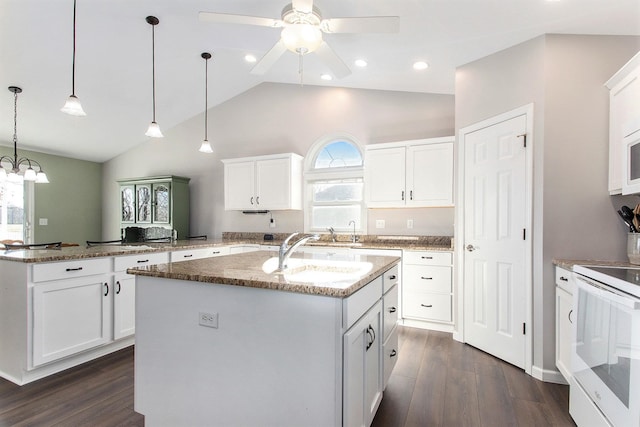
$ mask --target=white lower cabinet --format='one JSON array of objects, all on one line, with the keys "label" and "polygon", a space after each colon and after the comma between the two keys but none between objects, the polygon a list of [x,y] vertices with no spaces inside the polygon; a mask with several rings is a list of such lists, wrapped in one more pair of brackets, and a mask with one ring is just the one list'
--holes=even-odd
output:
[{"label": "white lower cabinet", "polygon": [[572,332],[574,316],[573,311],[573,302],[574,282],[572,272],[560,267],[556,267],[556,366],[567,382],[571,379],[571,372],[570,366],[571,358]]},{"label": "white lower cabinet", "polygon": [[344,392],[343,401],[343,426],[370,426],[382,398],[381,367],[381,347],[379,343],[382,335],[382,307],[379,300],[368,312],[343,335],[344,368],[343,388]]},{"label": "white lower cabinet", "polygon": [[41,365],[109,342],[111,337],[109,329],[111,318],[109,310],[112,290],[109,275],[104,274],[40,283],[33,287],[33,366]]},{"label": "white lower cabinet", "polygon": [[113,315],[113,338],[116,340],[135,334],[135,276],[124,273],[114,275]]}]

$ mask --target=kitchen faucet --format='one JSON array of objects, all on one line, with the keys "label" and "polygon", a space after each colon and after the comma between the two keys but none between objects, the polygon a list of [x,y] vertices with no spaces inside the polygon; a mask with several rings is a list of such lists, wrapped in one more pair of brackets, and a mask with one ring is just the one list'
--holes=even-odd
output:
[{"label": "kitchen faucet", "polygon": [[336,243],[336,238],[335,231],[333,227],[328,227],[327,230],[328,231],[331,233],[332,242]]},{"label": "kitchen faucet", "polygon": [[352,243],[356,243],[358,241],[358,237],[356,234],[356,224],[355,220],[351,220],[349,223],[349,225],[353,224],[353,233],[351,237],[351,239]]},{"label": "kitchen faucet", "polygon": [[297,248],[305,243],[310,240],[316,240],[316,242],[320,238],[318,234],[305,234],[298,240],[293,244],[289,246],[289,240],[300,233],[294,232],[286,238],[280,246],[279,251],[279,258],[278,271],[284,271],[287,267],[287,262],[289,258]]}]

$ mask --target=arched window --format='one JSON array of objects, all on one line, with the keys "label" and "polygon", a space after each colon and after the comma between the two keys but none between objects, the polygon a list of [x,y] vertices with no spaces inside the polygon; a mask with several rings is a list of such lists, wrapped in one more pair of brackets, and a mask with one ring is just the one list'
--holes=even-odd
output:
[{"label": "arched window", "polygon": [[353,233],[353,224],[349,222],[355,221],[356,233],[361,234],[366,228],[366,210],[364,204],[363,179],[363,151],[353,137],[337,136],[339,137],[325,137],[316,142],[307,155],[305,176],[306,198],[305,230],[311,232],[328,232],[328,228],[333,228],[336,232]]}]

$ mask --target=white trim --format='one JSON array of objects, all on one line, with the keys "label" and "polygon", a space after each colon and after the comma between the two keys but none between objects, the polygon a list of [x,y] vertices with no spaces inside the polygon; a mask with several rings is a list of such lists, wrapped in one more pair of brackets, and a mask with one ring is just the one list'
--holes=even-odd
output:
[{"label": "white trim", "polygon": [[537,366],[533,366],[532,371],[530,375],[535,378],[542,381],[547,382],[558,384],[568,384],[567,380],[564,377],[559,371],[547,370],[541,368]]},{"label": "white trim", "polygon": [[455,275],[454,281],[457,285],[457,307],[456,330],[452,337],[457,341],[466,342],[464,332],[464,247],[464,151],[466,135],[479,130],[522,115],[526,116],[527,139],[526,166],[526,188],[525,201],[527,237],[528,244],[526,248],[525,260],[525,282],[526,308],[525,319],[527,330],[525,341],[524,369],[527,374],[532,375],[533,361],[533,238],[533,148],[534,136],[533,123],[534,105],[531,103],[471,125],[458,130],[457,177],[457,193],[455,209],[455,224],[454,253]]}]

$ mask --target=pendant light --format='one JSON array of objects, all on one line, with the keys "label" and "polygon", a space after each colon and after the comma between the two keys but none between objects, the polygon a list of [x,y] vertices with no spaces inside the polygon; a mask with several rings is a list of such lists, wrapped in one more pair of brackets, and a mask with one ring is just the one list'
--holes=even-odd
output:
[{"label": "pendant light", "polygon": [[[14,132],[13,136],[14,154],[13,158],[7,155],[0,157],[0,182],[8,179],[11,181],[15,181],[18,179],[18,175],[22,174],[24,175],[23,179],[26,181],[34,181],[37,183],[49,183],[48,179],[41,166],[37,161],[24,157],[18,159],[17,150],[17,94],[23,92],[21,88],[14,86],[9,86],[8,90],[14,94]],[[5,168],[2,167],[2,162],[6,162],[10,164],[11,168],[8,174]],[[23,173],[20,167],[23,165],[27,166]],[[37,167],[38,171],[34,170],[33,166]]]},{"label": "pendant light", "polygon": [[163,136],[159,126],[156,121],[156,107],[155,84],[155,27],[159,22],[159,18],[152,16],[146,16],[146,22],[150,24],[152,28],[152,65],[153,107],[153,116],[152,121],[149,126],[145,134],[147,136],[157,138],[162,138]]},{"label": "pendant light", "polygon": [[208,140],[208,61],[211,57],[211,53],[205,52],[200,55],[205,61],[205,107],[204,130],[204,140],[200,146],[199,151],[205,153],[213,153],[213,150]]},{"label": "pendant light", "polygon": [[74,0],[73,7],[73,48],[72,71],[72,93],[66,101],[64,105],[61,109],[61,111],[67,114],[75,116],[87,116],[83,109],[79,100],[75,95],[75,68],[76,46],[76,0]]}]

